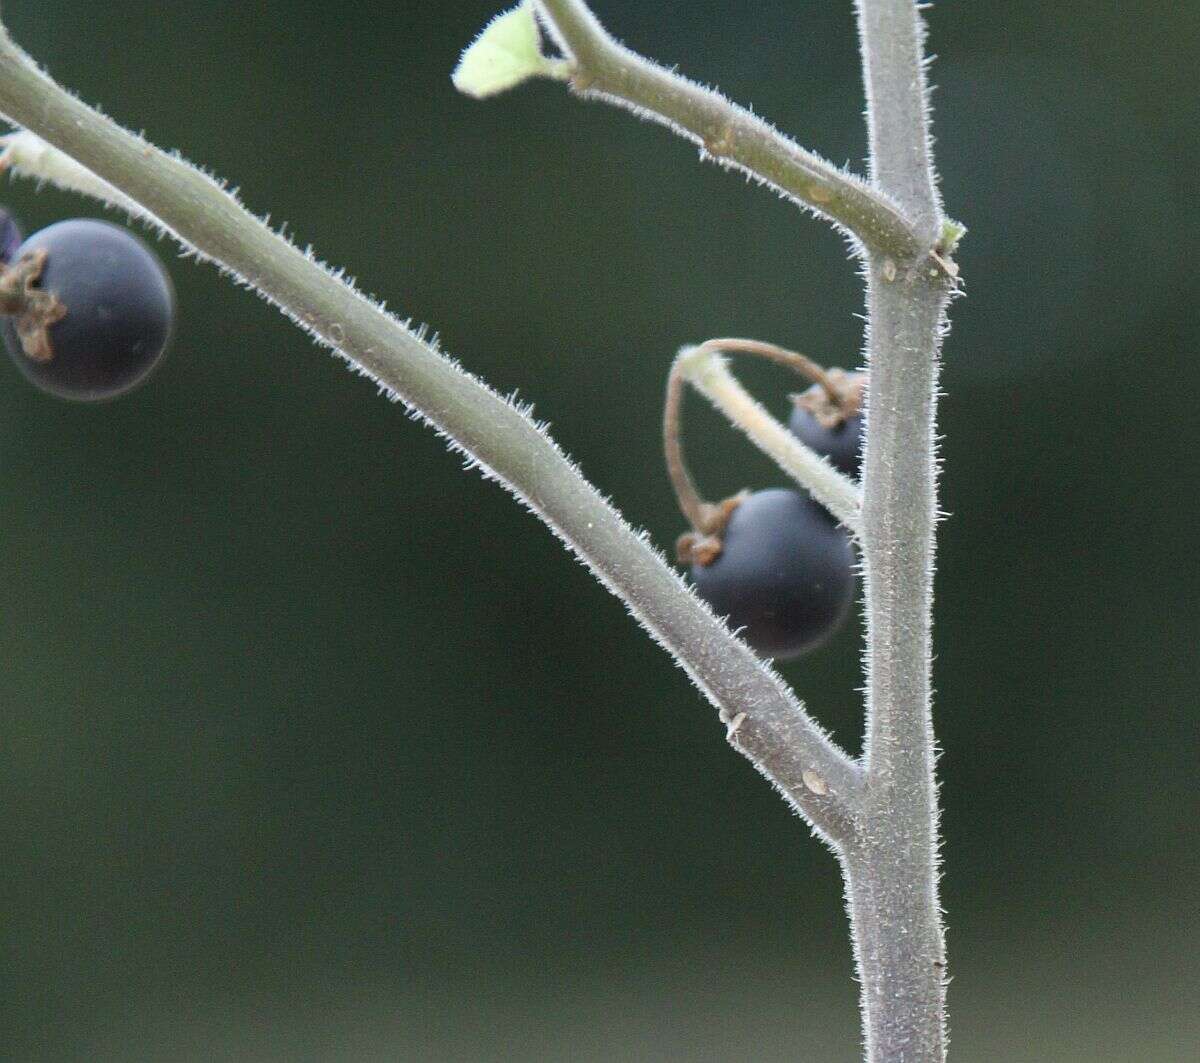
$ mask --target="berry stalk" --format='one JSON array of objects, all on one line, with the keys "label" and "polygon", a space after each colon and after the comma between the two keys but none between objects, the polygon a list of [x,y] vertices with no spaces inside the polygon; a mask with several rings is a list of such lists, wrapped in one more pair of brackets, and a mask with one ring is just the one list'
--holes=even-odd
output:
[{"label": "berry stalk", "polygon": [[681,348],[671,370],[702,394],[735,426],[797,483],[823,505],[856,537],[859,531],[861,511],[861,496],[858,486],[778,422],[748,393],[731,373],[723,356],[709,346]]}]

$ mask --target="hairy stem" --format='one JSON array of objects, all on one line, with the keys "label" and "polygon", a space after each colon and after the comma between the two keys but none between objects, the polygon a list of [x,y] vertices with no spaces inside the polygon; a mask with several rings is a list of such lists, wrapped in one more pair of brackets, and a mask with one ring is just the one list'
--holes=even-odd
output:
[{"label": "hairy stem", "polygon": [[709,157],[749,175],[847,230],[866,247],[903,259],[928,250],[902,211],[879,190],[796,144],[765,121],[718,94],[640,56],[618,43],[608,34],[582,0],[537,0],[537,8],[557,41],[574,62],[570,83],[581,96],[617,104],[658,122],[702,147]]},{"label": "hairy stem", "polygon": [[729,633],[646,541],[634,532],[531,419],[257,219],[207,175],[129,133],[64,91],[16,47],[0,26],[0,111],[85,167],[134,202],[181,243],[252,286],[325,345],[334,348],[416,410],[547,523],[674,657],[718,709],[731,740],[836,849],[844,849],[852,840],[861,787],[861,771],[822,731],[769,667]]},{"label": "hairy stem", "polygon": [[[945,951],[937,885],[937,801],[931,709],[931,613],[936,494],[934,450],[938,353],[950,278],[921,255],[897,262],[871,250],[868,259],[868,390],[863,482],[862,546],[867,628],[865,761],[868,772],[868,794],[861,838],[845,855],[848,903],[862,988],[864,1035],[868,1063],[940,1063],[945,1057]],[[914,0],[857,0],[866,91],[872,178],[883,192],[898,201],[928,246],[936,241],[942,219],[928,148],[921,26]]]},{"label": "hairy stem", "polygon": [[919,13],[919,4],[911,0],[856,0],[867,107],[870,176],[872,183],[897,203],[922,245],[936,242],[942,219],[940,199],[934,177],[928,125],[928,102],[924,71],[924,28]]}]

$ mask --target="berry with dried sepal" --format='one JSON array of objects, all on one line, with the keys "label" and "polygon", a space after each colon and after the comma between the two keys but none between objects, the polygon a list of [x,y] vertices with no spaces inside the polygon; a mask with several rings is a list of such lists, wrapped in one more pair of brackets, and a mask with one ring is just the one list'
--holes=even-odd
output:
[{"label": "berry with dried sepal", "polygon": [[142,382],[159,362],[172,333],[175,299],[169,277],[155,255],[142,241],[118,225],[91,219],[69,219],[36,232],[22,243],[0,282],[0,309],[9,315],[3,326],[5,344],[18,369],[39,388],[59,397],[83,401],[105,400],[121,395]]},{"label": "berry with dried sepal", "polygon": [[752,493],[732,502],[724,527],[711,537],[684,536],[680,542],[680,559],[691,565],[691,576],[697,592],[747,643],[763,656],[782,659],[796,656],[820,645],[846,620],[854,596],[854,556],[849,536],[820,504],[795,490],[771,489]]}]

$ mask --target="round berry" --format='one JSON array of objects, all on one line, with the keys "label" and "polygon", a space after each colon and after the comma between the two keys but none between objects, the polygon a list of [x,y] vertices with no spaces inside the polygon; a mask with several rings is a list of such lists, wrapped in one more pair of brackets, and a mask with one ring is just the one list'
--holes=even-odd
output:
[{"label": "round berry", "polygon": [[794,408],[788,423],[789,430],[801,441],[818,453],[828,458],[835,468],[851,478],[858,479],[861,470],[862,426],[862,412],[855,412],[831,427],[824,424],[806,404],[806,400],[813,399],[825,406],[823,389],[817,384],[803,395],[795,397]]},{"label": "round berry", "polygon": [[774,489],[751,493],[734,509],[721,535],[722,550],[710,564],[692,563],[691,576],[698,593],[751,646],[765,657],[784,658],[795,656],[823,642],[848,616],[854,593],[854,558],[849,536],[815,500],[794,490]]},{"label": "round berry", "polygon": [[172,334],[174,298],[171,282],[159,260],[140,239],[115,224],[91,219],[72,219],[55,223],[31,235],[18,249],[15,259],[22,262],[41,252],[45,258],[32,286],[54,296],[60,306],[44,327],[19,318],[6,319],[3,326],[5,345],[20,371],[41,389],[60,397],[91,402],[117,397],[143,381],[160,359]]}]

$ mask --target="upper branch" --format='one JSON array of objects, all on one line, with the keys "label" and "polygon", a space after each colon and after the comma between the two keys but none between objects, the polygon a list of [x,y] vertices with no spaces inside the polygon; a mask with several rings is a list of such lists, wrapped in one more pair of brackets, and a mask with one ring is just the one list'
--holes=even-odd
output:
[{"label": "upper branch", "polygon": [[849,231],[866,247],[901,259],[911,259],[929,248],[895,203],[866,182],[802,148],[765,121],[718,94],[640,56],[618,43],[607,33],[582,0],[537,0],[537,7],[554,37],[573,61],[569,83],[583,97],[605,99],[661,123],[700,146],[715,160],[744,172]]},{"label": "upper branch", "polygon": [[[124,130],[62,89],[13,43],[0,26],[0,111],[73,159],[108,185],[83,182],[96,195],[110,185],[193,251],[237,275],[323,343],[335,349],[409,405],[534,511],[672,654],[721,713],[732,743],[839,849],[851,840],[862,789],[862,771],[818,726],[772,670],[727,630],[656,551],[622,519],[531,418],[507,401],[249,213],[211,177]],[[43,175],[63,180],[63,167]]]}]

